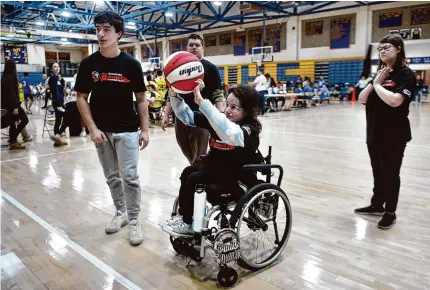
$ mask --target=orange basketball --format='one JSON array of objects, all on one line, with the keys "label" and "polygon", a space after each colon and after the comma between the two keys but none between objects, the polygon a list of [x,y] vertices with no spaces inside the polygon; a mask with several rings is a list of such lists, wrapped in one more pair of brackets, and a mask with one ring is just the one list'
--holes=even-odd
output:
[{"label": "orange basketball", "polygon": [[173,89],[176,92],[180,94],[192,93],[197,84],[196,81],[204,78],[204,68],[202,64],[198,58],[191,53],[185,51],[181,51],[172,54],[166,61],[164,68],[164,73],[167,85]]}]

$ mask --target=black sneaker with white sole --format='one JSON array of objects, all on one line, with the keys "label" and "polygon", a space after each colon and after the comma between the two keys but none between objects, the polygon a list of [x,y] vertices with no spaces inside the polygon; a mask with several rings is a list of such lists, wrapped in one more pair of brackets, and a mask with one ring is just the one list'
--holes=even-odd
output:
[{"label": "black sneaker with white sole", "polygon": [[383,207],[378,208],[373,206],[366,206],[368,207],[359,208],[354,211],[357,214],[366,215],[379,216],[383,216],[383,215],[385,211]]},{"label": "black sneaker with white sole", "polygon": [[389,229],[392,227],[393,227],[396,222],[396,217],[395,213],[385,213],[382,218],[378,223],[378,228],[383,229]]}]

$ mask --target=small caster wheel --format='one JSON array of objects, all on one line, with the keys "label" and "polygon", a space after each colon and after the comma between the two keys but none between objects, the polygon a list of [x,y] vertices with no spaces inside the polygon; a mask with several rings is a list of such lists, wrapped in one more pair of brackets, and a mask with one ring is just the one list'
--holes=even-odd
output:
[{"label": "small caster wheel", "polygon": [[232,268],[228,267],[223,267],[223,269],[222,267],[218,273],[217,278],[217,280],[218,282],[221,287],[230,287],[234,285],[237,281],[238,279],[238,275],[237,271]]}]

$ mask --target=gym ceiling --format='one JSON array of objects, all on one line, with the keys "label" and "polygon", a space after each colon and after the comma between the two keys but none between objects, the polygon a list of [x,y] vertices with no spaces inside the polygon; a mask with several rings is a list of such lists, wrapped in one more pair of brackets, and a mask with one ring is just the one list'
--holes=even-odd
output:
[{"label": "gym ceiling", "polygon": [[92,21],[97,12],[109,9],[118,13],[125,19],[125,36],[120,40],[123,44],[145,39],[147,40],[204,31],[217,28],[225,28],[235,26],[239,32],[240,26],[249,23],[253,23],[276,19],[281,23],[291,16],[299,16],[379,4],[394,1],[377,1],[373,2],[361,1],[350,1],[346,2],[334,1],[328,2],[306,1],[146,1],[11,1],[1,1],[1,41],[12,43],[44,43],[78,45],[85,45],[89,43],[96,42],[95,29]]}]

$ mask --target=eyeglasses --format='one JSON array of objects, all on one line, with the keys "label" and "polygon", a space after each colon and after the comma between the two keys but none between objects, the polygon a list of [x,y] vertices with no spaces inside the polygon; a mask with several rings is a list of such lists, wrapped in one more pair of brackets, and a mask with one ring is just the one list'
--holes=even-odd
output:
[{"label": "eyeglasses", "polygon": [[394,46],[392,45],[387,45],[385,46],[379,47],[376,49],[380,52],[383,51],[387,51],[392,47]]},{"label": "eyeglasses", "polygon": [[231,110],[232,112],[236,112],[243,107],[240,106],[235,104],[230,104],[226,103],[227,108]]}]

